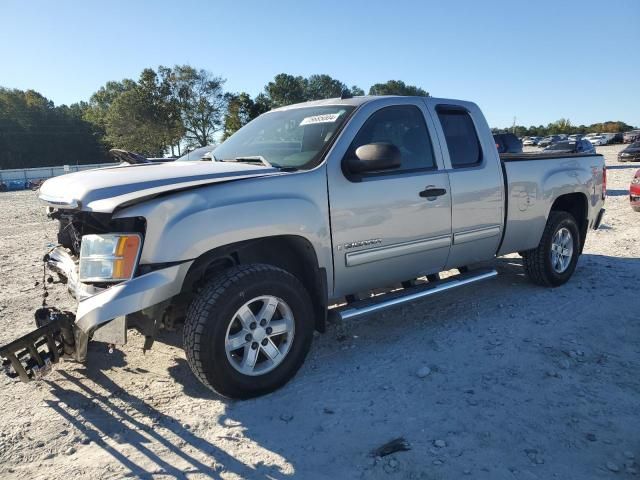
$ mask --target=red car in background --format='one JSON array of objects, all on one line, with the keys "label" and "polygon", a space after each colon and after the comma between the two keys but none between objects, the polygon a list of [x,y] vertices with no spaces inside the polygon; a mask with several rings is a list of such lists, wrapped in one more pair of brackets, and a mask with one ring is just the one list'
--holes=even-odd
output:
[{"label": "red car in background", "polygon": [[630,188],[630,199],[631,207],[636,211],[640,212],[640,170],[638,170],[635,175],[631,183]]}]

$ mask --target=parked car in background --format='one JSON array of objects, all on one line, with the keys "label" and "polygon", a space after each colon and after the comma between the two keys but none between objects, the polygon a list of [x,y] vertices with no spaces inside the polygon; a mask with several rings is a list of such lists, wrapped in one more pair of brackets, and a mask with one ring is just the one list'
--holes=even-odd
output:
[{"label": "parked car in background", "polygon": [[30,181],[22,179],[17,179],[15,180],[5,180],[0,183],[0,192],[15,191],[29,189],[29,185]]},{"label": "parked car in background", "polygon": [[563,140],[563,137],[562,137],[558,135],[551,135],[546,137],[545,137],[538,142],[538,146],[543,148]]},{"label": "parked car in background", "polygon": [[180,162],[181,161],[208,160],[212,160],[213,159],[211,154],[216,147],[216,145],[209,145],[202,147],[200,147],[178,158],[176,161]]},{"label": "parked car in background", "polygon": [[623,142],[623,133],[621,132],[617,132],[619,133],[612,134],[614,135],[612,140],[608,143],[615,144],[622,144]]},{"label": "parked car in background", "polygon": [[547,152],[547,151],[555,153],[571,153],[592,154],[596,154],[595,148],[589,141],[585,140],[580,140],[576,141],[564,141],[558,142],[547,147],[543,151]]},{"label": "parked car in background", "polygon": [[640,161],[640,141],[631,144],[626,147],[618,153],[618,161],[622,162],[633,161]]},{"label": "parked car in background", "polygon": [[632,131],[625,132],[623,135],[623,143],[633,143],[640,140],[640,130],[630,130]]},{"label": "parked car in background", "polygon": [[595,146],[599,146],[606,145],[607,143],[607,138],[603,135],[597,135],[591,137],[587,139],[591,144]]},{"label": "parked car in background", "polygon": [[494,134],[493,137],[497,148],[499,153],[522,153],[523,149],[523,143],[514,134],[510,133],[504,133],[500,134]]},{"label": "parked car in background", "polygon": [[583,134],[573,134],[568,136],[567,140],[570,141],[577,142],[575,141],[581,140],[585,137],[584,136]]},{"label": "parked car in background", "polygon": [[523,141],[523,145],[526,146],[536,146],[541,139],[543,137],[535,136],[529,136],[531,137],[526,137]]},{"label": "parked car in background", "polygon": [[630,188],[630,202],[631,206],[635,211],[640,212],[640,170],[638,170],[635,175],[631,183]]}]

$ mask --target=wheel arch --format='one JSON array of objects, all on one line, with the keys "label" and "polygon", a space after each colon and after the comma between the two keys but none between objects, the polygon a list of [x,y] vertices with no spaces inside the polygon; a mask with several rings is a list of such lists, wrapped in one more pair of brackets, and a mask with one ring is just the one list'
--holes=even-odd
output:
[{"label": "wheel arch", "polygon": [[569,213],[573,216],[577,223],[580,235],[580,253],[582,253],[588,229],[588,198],[583,192],[574,192],[559,196],[552,205],[550,211],[564,211]]},{"label": "wheel arch", "polygon": [[186,276],[182,288],[182,294],[194,293],[211,278],[220,272],[233,266],[260,263],[272,265],[283,269],[298,278],[307,290],[313,302],[313,308],[315,316],[315,329],[321,332],[325,331],[328,302],[328,296],[327,273],[325,268],[320,267],[317,254],[311,242],[302,236],[294,235],[279,235],[252,239],[218,247],[205,252],[195,259]]}]

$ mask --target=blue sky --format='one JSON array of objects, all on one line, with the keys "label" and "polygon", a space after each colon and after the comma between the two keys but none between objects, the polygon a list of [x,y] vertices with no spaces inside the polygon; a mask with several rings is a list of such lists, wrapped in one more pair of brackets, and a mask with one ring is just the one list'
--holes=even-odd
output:
[{"label": "blue sky", "polygon": [[482,107],[492,126],[509,126],[516,115],[518,124],[544,124],[566,116],[576,125],[616,119],[640,126],[640,0],[491,1],[458,0],[438,1],[304,1],[195,1],[142,1],[0,0],[0,86],[37,90],[58,104],[85,100],[106,81],[137,77],[144,67],[188,63],[227,78],[226,89],[257,94],[276,73],[284,72],[306,76],[316,73],[326,73],[367,90],[372,83],[394,79],[421,86],[435,96],[473,100]]}]

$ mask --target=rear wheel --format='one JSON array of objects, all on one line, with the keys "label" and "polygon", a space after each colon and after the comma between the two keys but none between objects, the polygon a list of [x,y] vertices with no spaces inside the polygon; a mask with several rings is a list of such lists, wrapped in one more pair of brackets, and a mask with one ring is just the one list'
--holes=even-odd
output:
[{"label": "rear wheel", "polygon": [[544,286],[558,286],[567,282],[575,270],[579,255],[581,242],[579,230],[576,221],[570,213],[562,211],[551,211],[543,235],[537,248],[522,253],[526,274],[533,283]]},{"label": "rear wheel", "polygon": [[220,394],[232,398],[249,398],[270,392],[280,387],[293,377],[302,364],[310,347],[314,324],[310,298],[304,287],[296,277],[281,269],[268,265],[257,264],[235,267],[224,272],[215,278],[199,293],[187,312],[184,333],[184,343],[188,362],[192,370],[203,384]]}]

